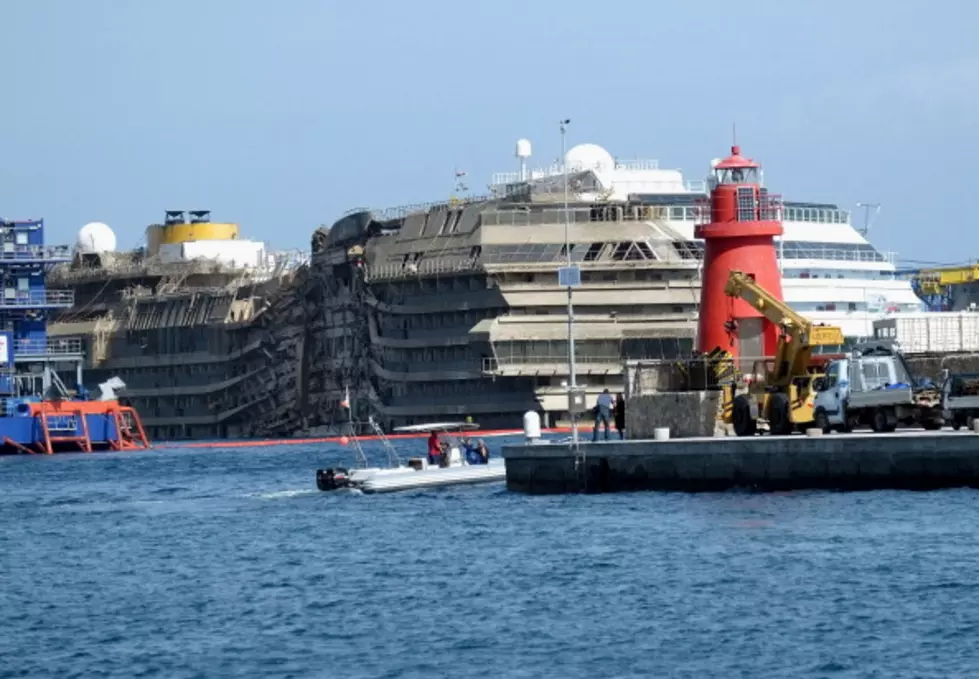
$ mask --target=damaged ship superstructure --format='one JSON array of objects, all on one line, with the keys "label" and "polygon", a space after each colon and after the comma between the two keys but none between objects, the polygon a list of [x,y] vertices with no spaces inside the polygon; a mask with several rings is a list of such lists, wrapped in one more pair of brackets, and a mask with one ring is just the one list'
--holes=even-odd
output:
[{"label": "damaged ship superstructure", "polygon": [[[710,216],[705,209],[717,159],[705,181],[686,181],[679,170],[661,169],[656,161],[620,161],[594,143],[574,146],[555,164],[528,172],[529,141],[517,142],[520,171],[494,175],[490,196],[376,211],[357,208],[315,234],[309,276],[322,306],[306,352],[322,372],[310,394],[316,413],[337,412],[349,389],[357,408],[389,425],[406,425],[434,419],[470,416],[486,427],[514,427],[527,409],[540,412],[546,425],[568,418],[568,334],[567,291],[558,285],[558,269],[566,264],[565,223],[572,261],[580,267],[582,285],[574,291],[576,381],[591,405],[602,390],[624,391],[624,363],[631,359],[673,360],[692,356],[698,315],[704,243],[695,237],[695,225]],[[833,204],[777,201],[773,203],[786,230],[777,247],[786,300],[797,310],[820,321],[839,323],[851,337],[865,336],[881,309],[911,310],[919,304],[907,282],[895,279],[893,256],[879,252],[851,226],[849,213]]]},{"label": "damaged ship superstructure", "polygon": [[148,226],[146,247],[127,252],[117,252],[115,235],[106,224],[90,223],[80,231],[72,262],[52,270],[51,281],[74,290],[75,304],[52,323],[51,336],[81,339],[88,362],[87,373],[94,382],[117,376],[127,385],[121,395],[140,411],[151,438],[166,439],[259,436],[280,431],[282,412],[294,410],[301,362],[302,308],[295,305],[296,289],[303,287],[304,257],[297,253],[268,253],[263,243],[239,238],[238,224],[212,222],[207,211],[167,212],[165,223]]},{"label": "damaged ship superstructure", "polygon": [[[382,211],[354,210],[314,236],[310,274],[324,290],[322,324],[311,360],[330,365],[321,397],[336,409],[348,388],[353,400],[389,426],[469,415],[486,427],[513,427],[527,410],[541,411],[551,424],[568,416],[566,291],[558,286],[557,269],[565,260],[563,173],[559,170],[532,177],[514,177],[494,184],[494,196]],[[569,212],[571,257],[582,269],[582,286],[575,293],[577,380],[593,398],[604,389],[622,390],[623,358],[685,356],[692,351],[698,299],[701,246],[673,230],[661,217],[671,204],[690,205],[701,193],[674,170],[660,170],[653,162],[620,164],[599,147],[584,144],[568,151],[572,198]],[[628,171],[629,196],[614,195],[626,187],[609,180]]]}]

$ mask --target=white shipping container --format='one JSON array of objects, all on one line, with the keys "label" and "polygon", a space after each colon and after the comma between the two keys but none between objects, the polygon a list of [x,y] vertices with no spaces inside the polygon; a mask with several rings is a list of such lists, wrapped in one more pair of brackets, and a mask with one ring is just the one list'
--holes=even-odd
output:
[{"label": "white shipping container", "polygon": [[979,312],[923,312],[896,315],[892,317],[874,321],[874,338],[895,341],[901,351],[908,354],[929,353],[979,352]]}]

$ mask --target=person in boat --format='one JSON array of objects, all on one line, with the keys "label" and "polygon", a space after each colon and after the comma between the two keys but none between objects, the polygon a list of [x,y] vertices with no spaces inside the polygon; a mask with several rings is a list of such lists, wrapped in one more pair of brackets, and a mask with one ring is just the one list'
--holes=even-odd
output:
[{"label": "person in boat", "polygon": [[437,466],[441,466],[443,455],[444,457],[442,441],[441,442],[437,432],[432,430],[428,439],[428,461],[429,465]]},{"label": "person in boat", "polygon": [[488,464],[489,456],[489,450],[481,438],[475,443],[467,436],[462,443],[465,453],[467,463],[471,465]]},{"label": "person in boat", "polygon": [[477,446],[470,437],[464,437],[461,442],[465,458],[467,464],[471,465],[482,464],[482,459]]}]

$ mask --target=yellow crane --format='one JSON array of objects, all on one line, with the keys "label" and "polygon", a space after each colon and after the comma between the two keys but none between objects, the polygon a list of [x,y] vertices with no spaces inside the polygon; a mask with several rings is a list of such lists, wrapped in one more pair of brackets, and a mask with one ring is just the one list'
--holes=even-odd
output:
[{"label": "yellow crane", "polygon": [[979,281],[979,263],[956,267],[946,267],[920,270],[917,274],[918,283],[923,293],[931,295],[943,294],[948,286],[964,284]]},{"label": "yellow crane", "polygon": [[756,433],[759,420],[767,421],[771,434],[782,435],[791,433],[794,427],[804,428],[814,421],[813,404],[819,372],[811,369],[813,348],[819,346],[841,346],[844,341],[842,330],[835,326],[818,325],[801,315],[762,287],[750,276],[738,271],[731,271],[725,287],[725,294],[745,301],[781,330],[774,359],[755,366],[754,374],[763,376],[763,380],[750,383],[746,393],[735,395],[736,385],[729,385],[725,391],[725,411],[738,436],[747,436]]},{"label": "yellow crane", "polygon": [[979,262],[967,265],[920,269],[902,272],[906,275],[910,274],[912,285],[920,297],[934,310],[942,310],[960,306],[956,304],[957,286],[979,282]]}]

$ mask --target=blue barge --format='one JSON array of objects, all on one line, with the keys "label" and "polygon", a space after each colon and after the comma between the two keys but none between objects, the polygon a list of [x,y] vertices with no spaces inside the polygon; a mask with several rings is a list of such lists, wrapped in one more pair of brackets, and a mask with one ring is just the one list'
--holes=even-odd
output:
[{"label": "blue barge", "polygon": [[47,333],[48,314],[73,307],[74,295],[71,290],[51,290],[46,287],[46,275],[52,266],[72,261],[69,246],[45,246],[43,220],[0,220],[0,379],[0,453],[52,453],[64,450],[91,452],[96,449],[130,450],[151,447],[139,417],[133,408],[121,404],[115,397],[111,384],[104,385],[100,399],[91,399],[83,381],[84,352],[79,339],[49,339]]}]

